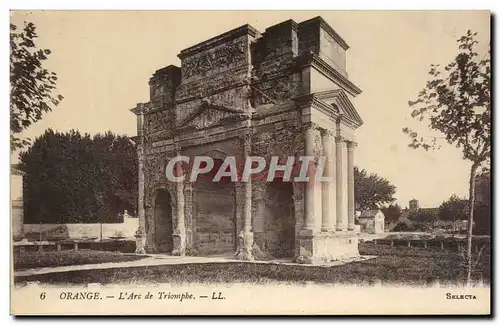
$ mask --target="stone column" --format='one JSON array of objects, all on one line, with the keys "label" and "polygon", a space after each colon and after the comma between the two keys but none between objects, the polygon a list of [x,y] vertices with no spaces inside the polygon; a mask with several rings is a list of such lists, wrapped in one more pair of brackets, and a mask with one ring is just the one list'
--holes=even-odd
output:
[{"label": "stone column", "polygon": [[[318,211],[321,207],[317,210],[315,196],[322,194],[316,189],[320,190],[321,188],[315,179],[315,169],[312,161],[310,162],[307,171],[308,181],[304,182],[304,222],[299,235],[299,253],[296,262],[307,264],[314,263],[315,259],[314,236],[315,236],[316,220],[317,214],[322,213]],[[309,157],[315,156],[315,135],[316,129],[313,123],[308,123],[304,128],[304,156]],[[306,163],[303,160],[302,163]]]},{"label": "stone column", "polygon": [[[238,238],[238,249],[237,258],[244,260],[253,260],[253,256],[252,252],[254,239],[252,228],[252,177],[249,177],[247,181],[244,184],[244,195],[243,218],[243,228],[240,232]],[[251,131],[246,131],[241,138],[243,149],[243,156],[245,163],[247,158],[247,157],[251,155],[251,144],[252,140],[251,135]]]},{"label": "stone column", "polygon": [[343,185],[343,158],[343,154],[344,138],[338,136],[335,138],[336,142],[336,230],[341,232],[344,228],[344,218],[343,214],[344,194],[345,189]]},{"label": "stone column", "polygon": [[[334,189],[333,180],[331,181],[327,180],[322,182],[322,223],[321,230],[325,232],[334,231],[335,229],[335,215],[336,213],[335,208]],[[326,159],[323,174],[324,178],[333,178],[335,171],[335,156],[333,148],[333,136],[330,130],[324,130],[322,133],[323,155]]]},{"label": "stone column", "polygon": [[348,179],[348,230],[352,232],[355,228],[355,200],[354,177],[354,148],[358,145],[354,142],[350,141],[347,144],[347,157]]},{"label": "stone column", "polygon": [[193,231],[192,233],[193,225],[192,221],[193,217],[193,189],[192,184],[186,176],[186,180],[184,186],[184,198],[185,200],[184,209],[186,236],[186,248],[189,249],[193,247]]},{"label": "stone column", "polygon": [[[176,184],[176,200],[177,220],[177,224],[175,229],[173,233],[173,250],[172,255],[179,256],[184,256],[185,254],[186,241],[185,218],[185,209],[184,186],[184,181],[177,181]],[[182,162],[178,161],[175,166],[176,176],[181,176],[185,173],[183,171]]]},{"label": "stone column", "polygon": [[145,232],[146,227],[145,226],[146,222],[145,218],[144,197],[144,155],[143,146],[141,142],[137,147],[138,161],[138,207],[137,211],[139,220],[139,227],[135,234],[136,240],[136,253],[140,254],[144,254],[146,253],[145,249],[146,231]]},{"label": "stone column", "polygon": [[[307,174],[309,178],[308,182],[305,183],[304,191],[305,203],[305,213],[304,224],[303,229],[310,230],[315,228],[315,189],[316,184],[314,174],[315,169],[311,166],[314,163],[310,162]],[[315,128],[311,125],[307,125],[304,131],[305,140],[304,145],[304,152],[305,156],[309,157],[314,156],[314,146]]]}]

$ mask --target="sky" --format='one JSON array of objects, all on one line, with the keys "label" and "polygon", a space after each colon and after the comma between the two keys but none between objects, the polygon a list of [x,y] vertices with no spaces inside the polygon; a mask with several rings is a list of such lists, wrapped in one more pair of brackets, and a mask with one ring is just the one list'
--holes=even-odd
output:
[{"label": "sky", "polygon": [[[429,64],[438,63],[444,65],[453,59],[457,52],[457,39],[469,29],[478,33],[479,53],[487,52],[490,35],[490,15],[486,11],[218,11],[32,11],[11,13],[11,23],[29,20],[36,24],[38,36],[37,45],[51,50],[52,54],[46,62],[46,68],[59,74],[58,91],[65,97],[60,105],[23,133],[24,137],[35,138],[49,128],[60,131],[75,129],[93,134],[110,130],[118,134],[136,135],[136,118],[129,110],[141,102],[147,102],[149,94],[148,81],[154,71],[170,64],[181,66],[177,54],[183,49],[234,28],[248,23],[262,32],[268,27],[288,19],[300,22],[321,15],[351,46],[347,53],[347,70],[350,80],[364,91],[353,102],[365,124],[357,131],[356,165],[386,178],[398,188],[395,197],[404,208],[412,198],[419,199],[421,207],[435,207],[452,195],[467,196],[470,163],[462,159],[461,150],[444,143],[439,151],[414,150],[408,147],[409,139],[402,131],[402,127],[408,126],[430,137],[436,135],[428,130],[427,126],[412,119],[408,101],[414,99],[426,83]],[[17,162],[17,153],[11,159]]]}]

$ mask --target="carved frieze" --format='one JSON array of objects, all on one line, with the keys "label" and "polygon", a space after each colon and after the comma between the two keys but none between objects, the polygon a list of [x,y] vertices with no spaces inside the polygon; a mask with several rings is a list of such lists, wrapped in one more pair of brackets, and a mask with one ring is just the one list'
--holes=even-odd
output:
[{"label": "carved frieze", "polygon": [[276,78],[264,81],[257,84],[255,86],[258,90],[254,93],[255,98],[255,102],[256,106],[268,104],[273,102],[276,103],[282,103],[288,101],[299,93],[300,89],[300,81],[294,81],[291,76],[284,76],[282,77]]},{"label": "carved frieze", "polygon": [[205,128],[219,124],[222,119],[229,117],[233,113],[224,112],[219,110],[211,109],[205,109],[201,114],[196,117],[190,122],[191,126],[197,129],[201,129]]},{"label": "carved frieze", "polygon": [[176,91],[176,102],[180,102],[194,98],[200,98],[209,96],[215,93],[223,91],[231,88],[240,86],[247,83],[247,79],[249,67],[245,66],[238,67],[227,72],[217,74],[208,79],[196,80],[179,86]]},{"label": "carved frieze", "polygon": [[187,58],[182,61],[182,74],[183,78],[188,78],[194,75],[205,75],[210,70],[223,66],[236,65],[246,60],[245,46],[246,44],[244,40],[240,40],[233,43],[225,44],[209,51],[203,52],[200,54]]},{"label": "carved frieze", "polygon": [[159,184],[163,184],[166,180],[165,175],[166,157],[165,153],[161,153],[157,154],[146,154],[144,162],[145,186],[146,194],[151,194],[155,186]]},{"label": "carved frieze", "polygon": [[173,110],[169,109],[163,109],[155,111],[149,112],[145,117],[145,129],[146,133],[151,135],[160,132],[164,133],[165,132],[169,132],[173,129],[174,123]]}]

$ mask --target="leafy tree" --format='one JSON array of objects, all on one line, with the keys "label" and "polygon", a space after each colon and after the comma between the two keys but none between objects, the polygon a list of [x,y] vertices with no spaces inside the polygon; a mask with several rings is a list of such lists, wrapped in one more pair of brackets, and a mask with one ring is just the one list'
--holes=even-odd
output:
[{"label": "leafy tree", "polygon": [[[491,91],[490,62],[490,50],[482,58],[476,50],[476,46],[478,42],[475,38],[477,34],[469,31],[458,40],[458,53],[454,59],[442,69],[440,65],[431,65],[429,71],[430,79],[415,101],[410,101],[409,105],[413,110],[411,116],[420,120],[428,122],[430,129],[441,133],[449,144],[454,145],[462,150],[463,158],[471,162],[469,185],[469,211],[467,231],[467,282],[470,283],[472,263],[472,228],[474,216],[475,188],[475,180],[479,168],[489,165],[491,152],[491,106],[490,95]],[[410,147],[415,148],[433,149],[439,148],[436,136],[431,140],[406,127],[402,130],[411,137]]]},{"label": "leafy tree", "polygon": [[474,216],[475,220],[474,229],[475,233],[480,234],[484,234],[491,235],[491,181],[490,172],[486,172],[477,176],[476,181],[476,194],[474,208]]},{"label": "leafy tree", "polygon": [[359,170],[356,166],[354,170],[355,194],[355,200],[357,209],[363,210],[380,208],[381,206],[395,201],[394,195],[396,191],[396,187],[393,185],[386,179],[374,173],[370,174],[364,169]]},{"label": "leafy tree", "polygon": [[468,211],[469,203],[467,199],[462,199],[455,195],[452,195],[449,199],[441,204],[439,208],[439,219],[447,221],[453,221],[453,233],[455,232],[455,228],[456,220],[466,220],[468,217]]},{"label": "leafy tree", "polygon": [[386,223],[390,223],[394,221],[398,221],[402,213],[402,210],[400,206],[396,203],[397,204],[390,204],[390,205],[386,207],[382,207],[381,210],[384,214]]},{"label": "leafy tree", "polygon": [[10,127],[11,131],[10,138],[11,151],[25,147],[30,141],[20,139],[18,135],[25,129],[42,118],[43,114],[52,110],[53,107],[58,105],[63,98],[61,95],[55,94],[57,76],[55,72],[50,72],[42,66],[52,52],[48,49],[37,49],[35,42],[37,37],[35,25],[30,22],[24,22],[21,30],[15,24],[10,24]]},{"label": "leafy tree", "polygon": [[92,137],[88,134],[83,135],[73,130],[66,133],[55,132],[49,129],[34,141],[33,145],[26,151],[21,153],[21,163],[20,168],[26,173],[24,198],[25,202],[25,221],[31,223],[75,223],[120,222],[120,213],[124,210],[134,211],[137,198],[137,160],[136,151],[126,136],[115,135],[109,132],[105,134],[98,134]]},{"label": "leafy tree", "polygon": [[417,228],[424,230],[431,228],[432,228],[435,222],[438,221],[438,215],[434,209],[419,209],[419,210],[411,212],[409,216],[409,219],[415,224]]}]

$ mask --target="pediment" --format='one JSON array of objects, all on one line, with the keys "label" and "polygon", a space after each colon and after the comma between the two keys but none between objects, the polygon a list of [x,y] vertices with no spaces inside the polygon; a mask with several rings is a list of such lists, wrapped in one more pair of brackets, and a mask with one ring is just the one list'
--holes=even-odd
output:
[{"label": "pediment", "polygon": [[178,129],[202,129],[223,124],[232,120],[236,121],[247,117],[249,113],[245,110],[228,107],[212,103],[208,100],[203,100],[200,106],[187,115],[184,119],[179,122]]},{"label": "pediment", "polygon": [[361,126],[364,123],[359,114],[350,100],[343,90],[339,89],[334,89],[336,90],[331,90],[320,92],[314,94],[314,98],[329,106],[335,105],[338,109],[338,113],[341,119],[345,119],[353,124],[357,127]]}]

